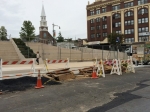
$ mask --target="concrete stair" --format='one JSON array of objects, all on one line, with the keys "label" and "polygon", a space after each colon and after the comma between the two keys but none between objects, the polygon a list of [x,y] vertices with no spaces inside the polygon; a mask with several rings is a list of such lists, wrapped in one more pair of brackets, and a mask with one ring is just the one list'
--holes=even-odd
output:
[{"label": "concrete stair", "polygon": [[4,59],[3,60],[3,61],[7,61],[20,60],[18,56],[16,51],[15,50],[14,46],[13,45],[10,41],[0,41],[0,58]]}]

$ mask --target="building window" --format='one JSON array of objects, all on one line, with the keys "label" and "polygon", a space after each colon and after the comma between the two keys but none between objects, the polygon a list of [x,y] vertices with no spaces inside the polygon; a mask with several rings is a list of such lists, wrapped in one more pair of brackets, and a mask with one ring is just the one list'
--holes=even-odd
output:
[{"label": "building window", "polygon": [[118,34],[121,34],[121,31],[120,30],[115,32]]},{"label": "building window", "polygon": [[121,26],[121,22],[117,22],[116,24],[115,22],[115,27],[120,27]]},{"label": "building window", "polygon": [[100,9],[97,9],[96,12],[96,14],[100,14]]},{"label": "building window", "polygon": [[104,26],[103,24],[103,29],[107,29],[107,24],[105,24]]},{"label": "building window", "polygon": [[107,37],[107,33],[105,32],[103,32],[103,37]]},{"label": "building window", "polygon": [[100,18],[96,18],[96,22],[100,22]]},{"label": "building window", "polygon": [[131,7],[133,6],[133,2],[127,2],[129,3],[125,3],[124,6],[125,8],[130,7]]},{"label": "building window", "polygon": [[116,6],[112,6],[112,10],[119,10],[120,9],[120,5],[114,5]]},{"label": "building window", "polygon": [[138,0],[138,5],[146,4],[147,2],[147,0]]},{"label": "building window", "polygon": [[134,33],[134,29],[127,29],[126,31],[125,29],[125,34],[133,34]]},{"label": "building window", "polygon": [[116,19],[121,18],[120,14],[117,13],[113,15],[113,19]]},{"label": "building window", "polygon": [[143,28],[138,28],[138,32],[140,33],[141,32],[148,32],[148,27],[141,27]]},{"label": "building window", "polygon": [[91,27],[91,30],[95,30],[95,27]]},{"label": "building window", "polygon": [[137,20],[139,21],[138,22],[139,24],[144,23],[148,23],[148,18],[141,18]]},{"label": "building window", "polygon": [[142,42],[149,41],[149,37],[147,36],[143,37],[139,37],[139,42]]},{"label": "building window", "polygon": [[89,20],[92,22],[90,23],[94,23],[94,19]]},{"label": "building window", "polygon": [[101,20],[106,21],[107,20],[107,16],[105,16],[101,18],[103,19]]},{"label": "building window", "polygon": [[128,17],[133,16],[133,11],[129,11],[125,13],[125,17]]},{"label": "building window", "polygon": [[125,41],[125,43],[129,43],[134,42],[134,38],[126,38]]},{"label": "building window", "polygon": [[144,8],[140,9],[138,12],[138,14],[143,14],[141,15],[148,13],[148,9]]},{"label": "building window", "polygon": [[100,33],[97,33],[97,38],[99,38],[101,36]]},{"label": "building window", "polygon": [[95,38],[95,34],[91,34],[91,38]]},{"label": "building window", "polygon": [[100,25],[98,25],[97,28],[97,30],[100,30]]},{"label": "building window", "polygon": [[102,13],[105,13],[106,12],[106,8],[102,8]]},{"label": "building window", "polygon": [[129,21],[125,21],[125,25],[127,26],[128,25],[134,25],[134,20],[127,20]]},{"label": "building window", "polygon": [[90,15],[94,15],[94,11],[90,11]]}]

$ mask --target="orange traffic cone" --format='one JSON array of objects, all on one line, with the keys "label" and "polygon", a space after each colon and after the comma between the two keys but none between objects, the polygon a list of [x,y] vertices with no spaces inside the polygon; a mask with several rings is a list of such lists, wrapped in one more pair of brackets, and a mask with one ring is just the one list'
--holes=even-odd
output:
[{"label": "orange traffic cone", "polygon": [[39,74],[38,72],[37,83],[38,84],[34,87],[37,89],[44,88],[44,85],[43,87],[40,74],[40,70],[38,70]]},{"label": "orange traffic cone", "polygon": [[92,79],[97,79],[99,77],[97,77],[95,65],[94,66],[93,68]]}]

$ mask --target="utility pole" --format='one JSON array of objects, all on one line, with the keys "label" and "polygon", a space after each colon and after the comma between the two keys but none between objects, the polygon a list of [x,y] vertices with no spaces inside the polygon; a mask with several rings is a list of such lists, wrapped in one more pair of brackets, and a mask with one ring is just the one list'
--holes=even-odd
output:
[{"label": "utility pole", "polygon": [[54,24],[54,23],[52,24],[53,28],[53,46],[54,44],[55,32],[54,28],[55,26],[59,27],[60,30],[60,26]]}]

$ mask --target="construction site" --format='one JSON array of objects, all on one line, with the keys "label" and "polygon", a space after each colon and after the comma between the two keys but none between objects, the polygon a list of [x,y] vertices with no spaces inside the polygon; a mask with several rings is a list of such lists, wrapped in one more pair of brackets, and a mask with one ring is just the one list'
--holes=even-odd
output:
[{"label": "construction site", "polygon": [[[132,62],[132,58],[128,57],[126,53],[106,50],[86,48],[74,49],[70,49],[57,47],[42,43],[38,43],[30,42],[23,44],[29,48],[24,51],[20,51],[23,49],[20,45],[20,41],[18,46],[17,43],[14,38],[9,41],[0,41],[0,47],[1,62],[0,71],[0,86],[1,94],[10,91],[16,91],[24,90],[27,88],[35,86],[37,82],[38,87],[43,86],[42,85],[41,83],[46,84],[59,84],[62,82],[66,81],[82,79],[87,78],[94,78],[92,79],[101,78],[105,78],[107,73],[108,74],[113,74],[122,75],[122,73],[132,72],[135,73],[134,66]],[[35,55],[38,50],[41,56],[40,61],[40,65],[37,65],[36,58],[32,57],[34,52]],[[29,51],[30,48],[33,53],[31,54]],[[38,79],[42,80],[40,81],[40,86],[39,85]],[[26,54],[23,53],[26,52]]]}]

